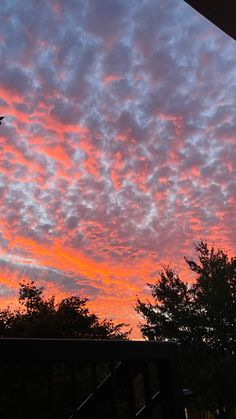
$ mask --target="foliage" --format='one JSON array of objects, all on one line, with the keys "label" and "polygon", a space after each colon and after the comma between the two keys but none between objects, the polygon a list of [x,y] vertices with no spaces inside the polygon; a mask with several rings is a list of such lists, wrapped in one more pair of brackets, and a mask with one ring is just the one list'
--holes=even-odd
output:
[{"label": "foliage", "polygon": [[100,320],[96,314],[90,312],[87,306],[88,299],[76,295],[65,298],[56,304],[54,296],[46,300],[43,295],[43,287],[37,287],[33,281],[29,283],[25,282],[20,284],[19,293],[19,309],[12,311],[8,308],[0,311],[0,337],[7,337],[60,338],[95,339],[127,339],[131,331],[126,332],[121,329],[127,325],[123,323],[115,325],[111,320]]},{"label": "foliage", "polygon": [[[23,408],[27,413],[25,417],[44,418],[48,417],[49,377],[53,390],[53,407],[56,418],[60,419],[71,416],[73,408],[73,393],[77,407],[85,400],[91,392],[92,384],[91,365],[88,361],[69,362],[53,362],[52,364],[36,361],[22,364],[11,362],[0,363],[0,372],[3,384],[0,394],[0,418],[18,417]],[[19,289],[19,308],[13,312],[9,307],[0,311],[0,337],[34,338],[63,338],[88,339],[128,339],[129,333],[122,330],[125,324],[115,324],[108,320],[100,320],[96,314],[90,312],[87,306],[88,300],[77,295],[64,298],[56,304],[54,296],[46,299],[43,294],[43,288],[38,286],[33,282],[22,282]],[[98,382],[108,373],[106,364],[100,362],[97,366],[97,376]],[[75,382],[74,389],[72,383],[72,369]],[[21,405],[24,397],[25,403]]]},{"label": "foliage", "polygon": [[189,387],[194,391],[193,403],[199,410],[204,409],[218,410],[221,418],[227,417],[227,411],[235,405],[236,383],[236,258],[231,258],[222,250],[209,249],[206,242],[200,241],[195,246],[198,258],[197,262],[192,259],[185,259],[191,271],[197,275],[194,284],[188,284],[182,281],[176,273],[169,267],[164,267],[164,271],[160,275],[160,279],[154,284],[149,284],[154,303],[144,302],[137,298],[136,311],[144,318],[144,323],[140,325],[142,335],[146,339],[178,341],[181,345],[181,357],[183,378],[185,387]]}]

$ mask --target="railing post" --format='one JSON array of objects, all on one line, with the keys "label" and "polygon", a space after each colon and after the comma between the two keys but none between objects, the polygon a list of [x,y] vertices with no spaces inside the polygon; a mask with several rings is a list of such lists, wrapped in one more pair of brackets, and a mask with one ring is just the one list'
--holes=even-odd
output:
[{"label": "railing post", "polygon": [[112,388],[111,405],[111,409],[112,419],[116,419],[117,417],[117,402],[116,395],[117,391],[116,384],[116,374],[115,365],[114,361],[111,361],[111,372]]},{"label": "railing post", "polygon": [[21,375],[20,379],[21,383],[20,395],[21,399],[21,405],[20,403],[21,409],[21,419],[25,419],[26,413],[26,391],[26,368],[28,367],[27,363],[21,362],[19,366],[20,368]]},{"label": "railing post", "polygon": [[175,417],[179,419],[185,419],[184,403],[183,396],[183,390],[181,380],[180,370],[179,355],[179,349],[177,346],[176,348],[174,357],[170,359],[170,377],[172,385],[172,393],[173,401],[175,408]]},{"label": "railing post", "polygon": [[127,377],[128,379],[126,385],[127,385],[128,405],[129,419],[135,419],[136,417],[135,406],[134,387],[134,381],[133,368],[133,364],[131,360],[130,362],[126,363],[127,367]]},{"label": "railing post", "polygon": [[47,371],[48,389],[48,403],[49,415],[50,419],[54,419],[54,412],[53,393],[53,366],[51,362],[48,362],[47,365]]},{"label": "railing post", "polygon": [[183,419],[185,418],[183,402],[183,397],[182,390],[180,384],[179,377],[178,353],[176,349],[174,356],[173,354],[169,359],[164,360],[159,363],[159,371],[160,383],[161,399],[163,419]]},{"label": "railing post", "polygon": [[144,389],[145,398],[146,414],[146,418],[148,419],[152,419],[152,405],[151,396],[150,379],[150,375],[149,371],[148,362],[145,362],[143,366],[143,371]]},{"label": "railing post", "polygon": [[70,375],[71,389],[71,396],[72,410],[73,412],[76,408],[76,379],[75,368],[76,366],[74,361],[71,361],[69,364]]},{"label": "railing post", "polygon": [[93,410],[94,408],[93,414],[92,412],[94,418],[99,418],[99,408],[98,399],[97,384],[98,386],[97,377],[97,368],[96,361],[92,361],[91,365],[92,379],[92,383],[93,401]]}]

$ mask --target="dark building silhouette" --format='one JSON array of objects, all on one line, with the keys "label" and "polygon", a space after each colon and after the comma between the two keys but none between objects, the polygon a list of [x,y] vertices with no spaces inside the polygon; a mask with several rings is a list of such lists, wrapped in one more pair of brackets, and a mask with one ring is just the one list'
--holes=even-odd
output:
[{"label": "dark building silhouette", "polygon": [[236,40],[236,4],[235,0],[185,0],[185,1],[210,21],[217,26],[231,37]]}]

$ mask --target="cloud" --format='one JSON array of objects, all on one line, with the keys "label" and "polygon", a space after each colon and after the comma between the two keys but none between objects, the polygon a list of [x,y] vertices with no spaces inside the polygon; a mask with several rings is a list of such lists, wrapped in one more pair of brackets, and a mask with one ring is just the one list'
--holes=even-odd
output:
[{"label": "cloud", "polygon": [[109,44],[120,36],[121,36],[125,26],[127,20],[129,9],[126,1],[122,0],[115,0],[112,2],[109,0],[103,0],[100,4],[95,0],[90,0],[88,3],[88,11],[86,15],[85,22],[86,22],[85,27],[89,32],[102,39]]},{"label": "cloud", "polygon": [[3,69],[1,69],[0,74],[0,83],[1,87],[5,89],[9,92],[15,94],[13,93],[20,94],[25,94],[30,88],[30,79],[27,75],[21,68],[14,67],[12,68],[7,69],[7,71],[3,71]]},{"label": "cloud", "polygon": [[234,224],[236,156],[235,147],[235,43],[184,3],[175,0],[130,2],[121,0],[83,1],[45,1],[40,7],[37,2],[15,0],[10,2],[3,0],[0,31],[1,68],[0,73],[0,112],[6,116],[0,130],[0,261],[2,273],[2,295],[10,298],[11,289],[15,290],[22,275],[48,284],[49,290],[60,296],[79,291],[89,294],[92,305],[103,315],[125,321],[127,316],[134,322],[132,307],[136,294],[146,293],[145,284],[164,263],[173,263],[186,277],[183,256],[190,251],[193,241],[201,237],[234,250],[236,246]]}]

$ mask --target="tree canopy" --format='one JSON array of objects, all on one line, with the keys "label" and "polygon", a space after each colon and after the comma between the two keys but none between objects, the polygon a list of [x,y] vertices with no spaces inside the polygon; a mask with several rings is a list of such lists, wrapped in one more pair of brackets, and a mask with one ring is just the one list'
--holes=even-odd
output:
[{"label": "tree canopy", "polygon": [[87,306],[88,298],[82,298],[78,295],[67,297],[56,303],[54,295],[47,300],[43,294],[44,288],[37,286],[34,281],[20,283],[18,300],[19,302],[19,308],[15,310],[8,308],[0,311],[0,337],[8,337],[59,338],[98,339],[127,339],[130,333],[122,330],[127,325],[123,323],[115,325],[112,320],[100,320],[96,314],[90,312]]},{"label": "tree canopy", "polygon": [[136,311],[143,317],[144,321],[140,326],[142,334],[145,339],[178,341],[181,345],[181,357],[184,385],[190,387],[193,391],[193,405],[199,409],[207,409],[218,412],[218,417],[227,418],[231,407],[235,406],[236,382],[236,257],[231,258],[221,249],[209,248],[206,242],[202,241],[195,244],[198,260],[185,258],[186,263],[195,276],[195,281],[191,284],[181,280],[177,273],[167,265],[161,273],[159,280],[153,284],[148,284],[154,302],[137,300]]}]

